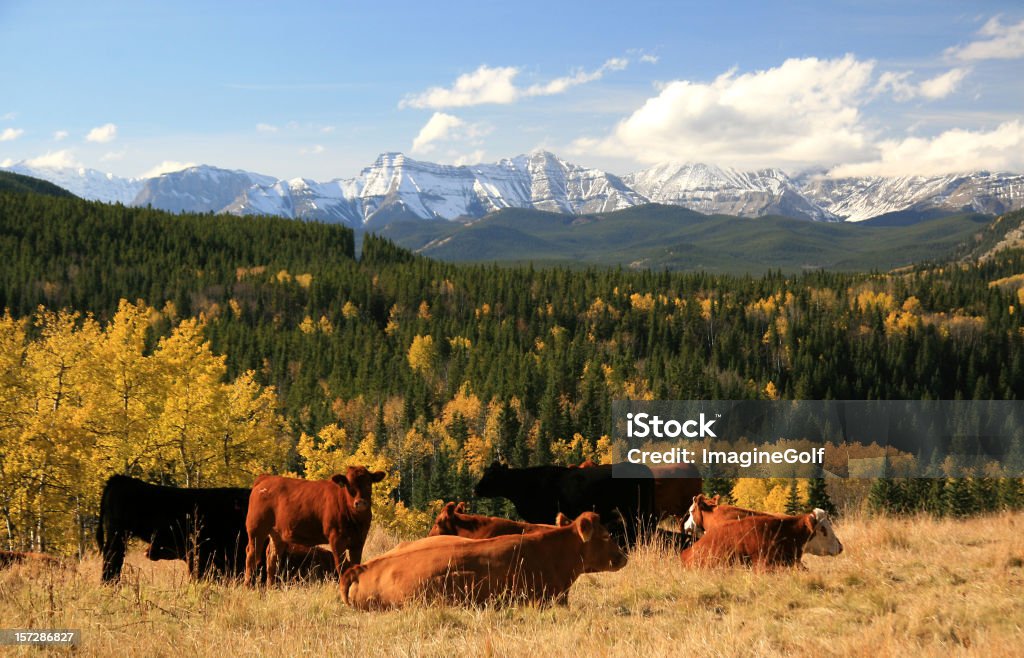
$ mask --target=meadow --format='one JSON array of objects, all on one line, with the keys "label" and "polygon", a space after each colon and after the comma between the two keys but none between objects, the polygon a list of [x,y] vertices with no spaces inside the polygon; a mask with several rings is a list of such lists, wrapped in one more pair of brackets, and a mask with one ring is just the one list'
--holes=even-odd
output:
[{"label": "meadow", "polygon": [[[674,552],[656,542],[647,542],[633,553],[629,564],[617,573],[584,575],[572,586],[569,608],[514,607],[465,609],[421,606],[385,613],[359,613],[343,605],[334,583],[294,584],[268,590],[251,590],[235,583],[189,582],[182,562],[148,562],[138,549],[130,554],[120,587],[101,587],[96,554],[67,570],[22,565],[0,573],[0,628],[81,628],[83,637],[77,655],[217,656],[368,655],[423,656],[484,655],[646,655],[750,656],[775,655],[1020,655],[1024,649],[1024,513],[1005,513],[960,520],[861,516],[843,519],[835,526],[846,548],[838,558],[803,557],[806,570],[759,573],[744,569],[683,571]],[[375,528],[366,547],[368,557],[388,549],[400,539]],[[39,649],[3,647],[11,655],[40,655]],[[68,649],[48,649],[55,655]]]}]

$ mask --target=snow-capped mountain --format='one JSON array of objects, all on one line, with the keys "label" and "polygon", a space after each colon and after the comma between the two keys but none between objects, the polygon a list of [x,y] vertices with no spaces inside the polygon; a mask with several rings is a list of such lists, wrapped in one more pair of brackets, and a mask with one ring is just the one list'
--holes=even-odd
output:
[{"label": "snow-capped mountain", "polygon": [[1000,214],[1024,207],[1024,175],[1002,173],[976,172],[969,174],[955,174],[938,176],[833,178],[818,174],[809,174],[802,177],[801,191],[807,199],[824,209],[849,221],[860,221],[891,212],[910,210],[916,211],[943,210],[954,212],[964,210],[992,214]]},{"label": "snow-capped mountain", "polygon": [[156,208],[176,212],[221,212],[247,190],[255,185],[271,185],[276,181],[273,177],[237,170],[227,170],[204,165],[191,167],[145,180],[132,203],[138,206],[150,205]]},{"label": "snow-capped mountain", "polygon": [[84,199],[129,205],[133,202],[144,184],[145,179],[123,178],[90,168],[66,168],[34,167],[19,163],[4,169],[12,172],[48,181],[63,188]]},{"label": "snow-capped mountain", "polygon": [[791,176],[778,169],[746,171],[697,163],[666,163],[621,177],[569,163],[550,153],[540,151],[488,164],[457,166],[418,161],[399,153],[384,153],[355,177],[321,182],[300,178],[285,180],[245,171],[199,166],[146,179],[121,178],[90,169],[48,169],[16,164],[8,170],[50,181],[86,199],[152,207],[177,212],[226,212],[236,214],[262,214],[343,223],[354,227],[381,226],[399,219],[473,219],[503,208],[529,208],[568,214],[597,213],[623,209],[651,201],[683,206],[705,213],[754,217],[775,214],[821,221],[858,221],[897,211],[972,211],[998,214],[1024,207],[1024,174],[980,172],[942,176],[834,178],[821,171]]},{"label": "snow-capped mountain", "polygon": [[779,169],[765,169],[749,172],[698,163],[665,163],[625,176],[623,180],[635,190],[655,202],[683,206],[707,214],[725,214],[752,217],[774,214],[823,221],[838,221],[839,217],[805,197],[792,179]]}]

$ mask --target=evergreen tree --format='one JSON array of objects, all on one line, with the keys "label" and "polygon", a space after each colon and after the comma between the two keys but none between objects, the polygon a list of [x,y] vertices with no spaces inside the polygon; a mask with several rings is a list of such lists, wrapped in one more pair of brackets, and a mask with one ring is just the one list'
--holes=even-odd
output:
[{"label": "evergreen tree", "polygon": [[811,478],[808,483],[808,504],[811,509],[819,508],[823,510],[833,517],[837,515],[837,510],[828,493],[825,478]]},{"label": "evergreen tree", "polygon": [[800,499],[799,491],[797,481],[796,479],[791,479],[787,496],[785,508],[786,513],[791,515],[800,513],[804,507]]}]

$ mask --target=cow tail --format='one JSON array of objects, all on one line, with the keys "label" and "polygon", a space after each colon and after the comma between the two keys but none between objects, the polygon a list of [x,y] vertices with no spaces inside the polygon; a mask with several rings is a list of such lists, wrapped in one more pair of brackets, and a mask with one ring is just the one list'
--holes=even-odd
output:
[{"label": "cow tail", "polygon": [[101,498],[100,511],[98,522],[96,528],[96,540],[101,555],[104,551],[105,543],[104,531],[104,527],[106,519],[109,514],[109,480],[104,488]]}]

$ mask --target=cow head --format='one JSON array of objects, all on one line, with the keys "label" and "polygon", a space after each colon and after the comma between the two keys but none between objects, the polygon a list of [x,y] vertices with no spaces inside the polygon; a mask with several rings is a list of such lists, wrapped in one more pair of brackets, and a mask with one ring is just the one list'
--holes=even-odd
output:
[{"label": "cow head", "polygon": [[691,535],[696,539],[703,535],[704,528],[703,513],[710,512],[720,503],[720,495],[716,495],[710,499],[701,494],[694,497],[689,510],[689,515],[683,525],[683,532]]},{"label": "cow head", "polygon": [[437,517],[434,525],[429,532],[427,536],[448,535],[457,535],[457,530],[455,525],[456,521],[456,514],[464,512],[465,508],[464,503],[448,502]]},{"label": "cow head", "polygon": [[474,488],[474,495],[480,497],[497,497],[502,495],[505,490],[505,484],[508,480],[509,469],[509,465],[495,461],[484,470],[483,476]]},{"label": "cow head", "polygon": [[573,522],[568,516],[563,513],[559,512],[556,516],[555,525],[560,527],[569,525]]},{"label": "cow head", "polygon": [[386,475],[384,471],[372,472],[362,466],[349,466],[345,474],[335,474],[330,479],[344,490],[350,498],[352,507],[355,512],[367,512],[371,509],[372,495],[372,485],[383,480]]},{"label": "cow head", "polygon": [[582,541],[582,558],[585,571],[589,573],[604,571],[616,571],[624,567],[627,562],[627,557],[609,532],[601,523],[598,514],[591,512],[584,512],[573,522],[576,532]]},{"label": "cow head", "polygon": [[804,546],[804,552],[812,555],[823,556],[834,556],[839,554],[843,551],[843,547],[834,530],[827,512],[817,507],[812,513],[807,515],[807,522],[812,531],[812,535]]}]

